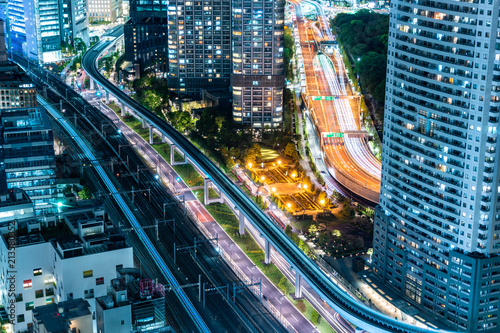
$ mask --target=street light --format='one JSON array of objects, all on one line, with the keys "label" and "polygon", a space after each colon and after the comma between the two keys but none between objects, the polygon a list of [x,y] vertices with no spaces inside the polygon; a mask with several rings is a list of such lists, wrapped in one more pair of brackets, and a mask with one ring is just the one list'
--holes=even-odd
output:
[{"label": "street light", "polygon": [[278,165],[281,165],[281,160],[276,161],[278,162]]},{"label": "street light", "polygon": [[307,186],[308,188],[307,184],[303,184],[303,189],[306,190],[307,190]]},{"label": "street light", "polygon": [[323,199],[321,199],[320,202],[321,205],[324,205],[325,204],[325,200]]},{"label": "street light", "polygon": [[251,166],[254,165],[250,162],[249,164],[248,162],[248,167],[249,169],[253,167]]},{"label": "street light", "polygon": [[276,188],[274,187],[272,187],[272,192],[275,192],[276,190]]},{"label": "street light", "polygon": [[293,177],[291,178],[295,178],[297,175],[298,174],[294,171],[291,176]]}]

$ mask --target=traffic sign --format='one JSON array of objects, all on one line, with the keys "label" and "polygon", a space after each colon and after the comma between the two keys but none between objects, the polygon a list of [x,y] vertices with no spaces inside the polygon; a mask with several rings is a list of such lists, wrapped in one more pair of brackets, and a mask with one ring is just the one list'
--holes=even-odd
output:
[{"label": "traffic sign", "polygon": [[319,100],[333,101],[334,100],[339,99],[339,97],[337,96],[312,96],[312,99],[316,101]]},{"label": "traffic sign", "polygon": [[325,137],[330,138],[342,138],[344,137],[344,133],[340,132],[332,132],[328,133],[325,133]]}]

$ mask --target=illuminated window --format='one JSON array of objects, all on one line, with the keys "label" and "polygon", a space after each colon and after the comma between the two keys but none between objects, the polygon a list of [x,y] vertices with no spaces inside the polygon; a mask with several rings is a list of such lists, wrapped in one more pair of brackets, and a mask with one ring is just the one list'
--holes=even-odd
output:
[{"label": "illuminated window", "polygon": [[34,276],[42,275],[42,270],[41,268],[37,268],[33,270],[33,272]]},{"label": "illuminated window", "polygon": [[23,285],[24,289],[28,289],[32,287],[32,281],[30,278],[29,280],[25,280],[23,281]]},{"label": "illuminated window", "polygon": [[83,272],[83,277],[85,278],[89,278],[93,276],[93,270],[88,270]]}]

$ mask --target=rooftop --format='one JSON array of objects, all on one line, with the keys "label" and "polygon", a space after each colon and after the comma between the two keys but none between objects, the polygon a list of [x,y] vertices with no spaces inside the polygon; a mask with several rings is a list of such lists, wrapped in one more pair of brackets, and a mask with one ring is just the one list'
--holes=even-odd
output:
[{"label": "rooftop", "polygon": [[80,299],[70,300],[63,302],[37,307],[33,309],[33,317],[39,325],[43,324],[48,332],[67,332],[71,319],[85,316],[89,316],[92,314],[90,305],[87,300]]},{"label": "rooftop", "polygon": [[0,195],[0,207],[6,207],[11,206],[31,203],[31,200],[25,192],[24,190],[17,188],[16,188],[8,190],[6,193]]}]

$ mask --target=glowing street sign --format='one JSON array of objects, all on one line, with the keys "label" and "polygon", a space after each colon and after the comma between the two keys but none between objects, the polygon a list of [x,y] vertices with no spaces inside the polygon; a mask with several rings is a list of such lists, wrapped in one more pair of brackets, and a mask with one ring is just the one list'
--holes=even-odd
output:
[{"label": "glowing street sign", "polygon": [[332,101],[340,98],[337,96],[312,96],[312,100],[316,101],[321,100]]},{"label": "glowing street sign", "polygon": [[338,132],[332,132],[328,133],[324,133],[325,137],[330,138],[342,138],[344,137],[344,133]]}]

